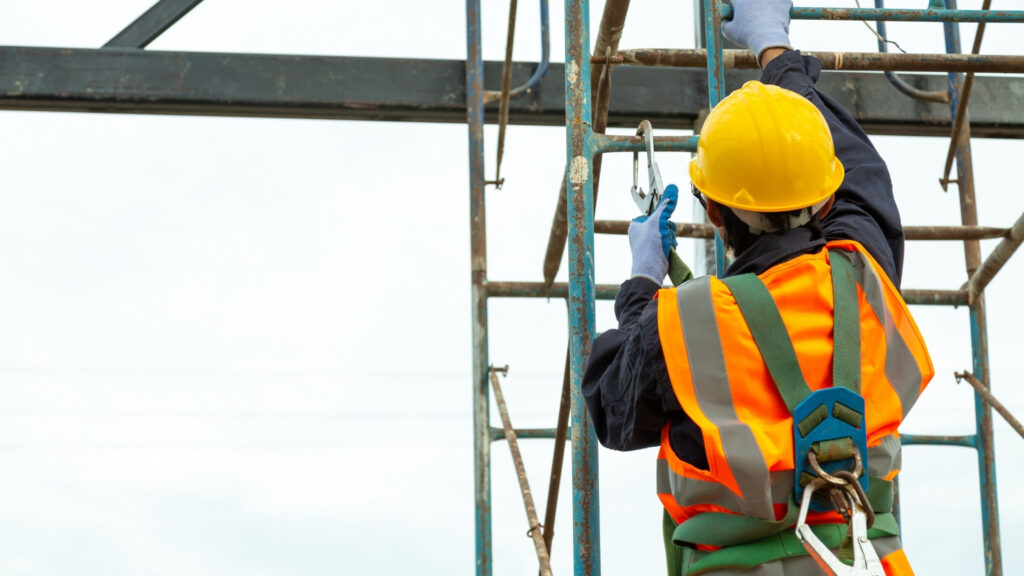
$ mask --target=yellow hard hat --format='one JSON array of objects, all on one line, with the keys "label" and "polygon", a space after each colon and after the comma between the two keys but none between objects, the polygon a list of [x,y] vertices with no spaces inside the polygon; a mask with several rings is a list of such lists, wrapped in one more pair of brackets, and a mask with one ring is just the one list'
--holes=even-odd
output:
[{"label": "yellow hard hat", "polygon": [[828,198],[837,190],[844,178],[844,168],[836,157],[830,130],[821,112],[809,101],[798,94],[776,86],[750,81],[724,99],[710,112],[701,130],[696,157],[691,161],[689,171],[692,182],[705,196],[725,206],[758,212],[780,212],[810,207]]}]

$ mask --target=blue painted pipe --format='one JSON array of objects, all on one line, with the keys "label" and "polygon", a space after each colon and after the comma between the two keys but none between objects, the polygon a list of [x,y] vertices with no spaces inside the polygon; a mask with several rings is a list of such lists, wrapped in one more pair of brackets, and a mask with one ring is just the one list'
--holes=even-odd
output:
[{"label": "blue painted pipe", "polygon": [[[922,90],[909,85],[896,73],[892,71],[885,71],[884,73],[889,82],[900,92],[915,99],[944,103],[948,102],[948,96],[946,92],[942,91],[932,91]],[[882,38],[887,38],[886,21],[877,21],[877,32]],[[881,39],[877,39],[878,51],[883,53],[888,52],[887,43]],[[884,9],[884,0],[875,0],[875,7],[879,9]]]},{"label": "blue painted pipe", "polygon": [[567,194],[569,277],[568,303],[570,356],[572,479],[574,576],[600,576],[600,533],[598,477],[598,444],[580,389],[583,371],[596,331],[595,321],[594,224],[593,132],[591,126],[591,77],[589,19],[589,0],[565,0],[566,72],[565,77],[567,155]]},{"label": "blue painted pipe", "polygon": [[542,48],[541,59],[536,70],[528,81],[522,85],[510,91],[510,98],[515,98],[530,93],[537,88],[545,76],[549,68],[550,58],[550,38],[549,15],[549,7],[548,0],[540,0],[541,47]]},{"label": "blue painted pipe", "polygon": [[473,374],[472,391],[474,434],[474,480],[476,576],[492,576],[491,470],[490,464],[489,405],[486,290],[483,285],[486,279],[486,235],[484,185],[484,72],[481,45],[481,27],[480,0],[466,0],[467,39],[466,88],[470,198],[472,309]]},{"label": "blue painted pipe", "polygon": [[[991,410],[975,392],[976,438],[983,533],[985,576],[1002,575],[1002,559],[996,476],[995,448],[993,438]],[[988,354],[987,325],[984,298],[978,298],[970,305],[970,318],[973,374],[983,383],[988,384],[989,359]],[[975,205],[971,143],[968,137],[961,141],[956,153],[956,163],[962,206],[966,204]],[[958,73],[949,73],[948,78],[951,120],[955,124],[959,103],[959,96],[964,77]],[[947,23],[943,26],[947,54],[961,54],[959,23]],[[965,256],[980,261],[980,250],[976,241],[972,243],[965,243]],[[954,10],[957,6],[956,0],[946,0],[947,7]],[[964,224],[976,224],[976,211],[973,216],[974,221]]]},{"label": "blue painted pipe", "polygon": [[[725,5],[718,0],[704,0],[705,47],[708,55],[707,60],[709,99],[709,107],[713,109],[725,96],[725,78],[721,43],[719,30],[727,8],[731,16],[731,6]],[[720,236],[716,232],[715,239],[716,272],[719,276],[724,274],[727,264],[724,245]]]}]

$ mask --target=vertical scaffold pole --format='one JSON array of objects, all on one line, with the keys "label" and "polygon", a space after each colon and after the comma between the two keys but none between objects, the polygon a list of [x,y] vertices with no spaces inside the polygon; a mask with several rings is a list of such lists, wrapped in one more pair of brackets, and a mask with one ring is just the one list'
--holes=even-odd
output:
[{"label": "vertical scaffold pole", "polygon": [[[704,32],[707,56],[709,108],[713,109],[726,95],[725,78],[722,54],[722,45],[719,33],[722,21],[719,0],[703,0],[704,12]],[[715,254],[717,273],[720,275],[724,273],[726,266],[725,252],[721,237],[715,234]]]},{"label": "vertical scaffold pole", "polygon": [[[1001,550],[996,479],[992,413],[990,406],[975,392],[976,446],[978,459],[985,565],[985,576],[1002,576]],[[969,122],[964,124],[957,143],[956,162],[962,224],[972,226],[978,223]],[[983,292],[970,305],[970,319],[973,373],[986,387],[990,386],[986,310]],[[949,73],[948,81],[951,121],[955,122],[964,75],[957,73]],[[967,277],[971,278],[981,264],[980,243],[976,240],[964,242]],[[959,23],[944,23],[946,51],[951,54],[959,54],[961,50]],[[957,9],[957,0],[946,0],[947,8]]]},{"label": "vertical scaffold pole", "polygon": [[484,284],[486,280],[486,242],[484,148],[484,114],[483,63],[481,47],[481,27],[480,0],[466,0],[467,31],[466,91],[469,155],[472,324],[472,395],[473,399],[476,576],[492,576],[492,542],[490,494],[490,459],[487,316],[487,297]]},{"label": "vertical scaffold pole", "polygon": [[573,474],[574,575],[579,576],[598,576],[600,572],[600,551],[597,442],[580,390],[583,369],[590,352],[594,331],[595,315],[593,213],[593,138],[591,122],[591,74],[589,28],[589,0],[565,0],[566,56],[565,76],[568,189],[569,329],[572,409],[571,435]]}]

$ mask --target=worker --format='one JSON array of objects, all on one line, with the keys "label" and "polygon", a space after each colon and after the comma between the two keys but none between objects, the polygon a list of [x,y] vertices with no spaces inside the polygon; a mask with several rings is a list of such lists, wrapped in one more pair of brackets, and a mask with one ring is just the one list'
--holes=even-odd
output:
[{"label": "worker", "polygon": [[[786,393],[776,381],[784,370],[765,361],[791,344],[788,376],[812,391],[837,390],[840,373],[864,400],[863,414],[853,416],[865,424],[867,495],[876,520],[867,535],[888,576],[912,574],[891,515],[892,483],[899,471],[901,447],[897,429],[934,372],[926,346],[899,292],[904,253],[904,235],[887,166],[852,116],[814,86],[822,69],[819,61],[792,48],[788,34],[791,0],[732,0],[734,18],[722,25],[728,39],[755,52],[762,69],[761,82],[749,82],[716,105],[702,126],[696,155],[688,166],[693,191],[733,259],[721,277],[701,277],[674,288],[661,288],[668,270],[668,251],[676,244],[671,215],[679,199],[676,185],[667,186],[657,210],[632,222],[628,231],[633,260],[631,277],[622,284],[614,303],[619,328],[607,330],[594,341],[581,388],[599,441],[615,451],[659,446],[656,490],[665,510],[665,542],[670,574],[812,575],[825,573],[794,538],[796,465],[806,459],[794,454],[794,420]],[[807,521],[818,533],[845,526],[846,518],[833,510],[808,513]],[[766,288],[770,297],[752,308],[750,294]],[[842,554],[835,537],[827,546]]]}]

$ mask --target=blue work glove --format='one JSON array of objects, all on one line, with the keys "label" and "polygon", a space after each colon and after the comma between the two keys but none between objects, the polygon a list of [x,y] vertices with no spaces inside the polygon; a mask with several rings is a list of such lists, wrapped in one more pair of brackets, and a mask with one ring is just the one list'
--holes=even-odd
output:
[{"label": "blue work glove", "polygon": [[792,4],[792,0],[732,0],[733,18],[722,23],[722,33],[726,38],[735,43],[748,48],[756,55],[759,64],[762,53],[769,48],[779,47],[793,50],[788,34]]},{"label": "blue work glove", "polygon": [[628,232],[633,261],[632,268],[632,278],[645,277],[662,286],[669,269],[669,251],[678,244],[675,236],[676,225],[669,220],[676,206],[678,199],[678,189],[674,184],[666,187],[660,202],[656,209],[649,215],[640,216],[631,222]]}]

